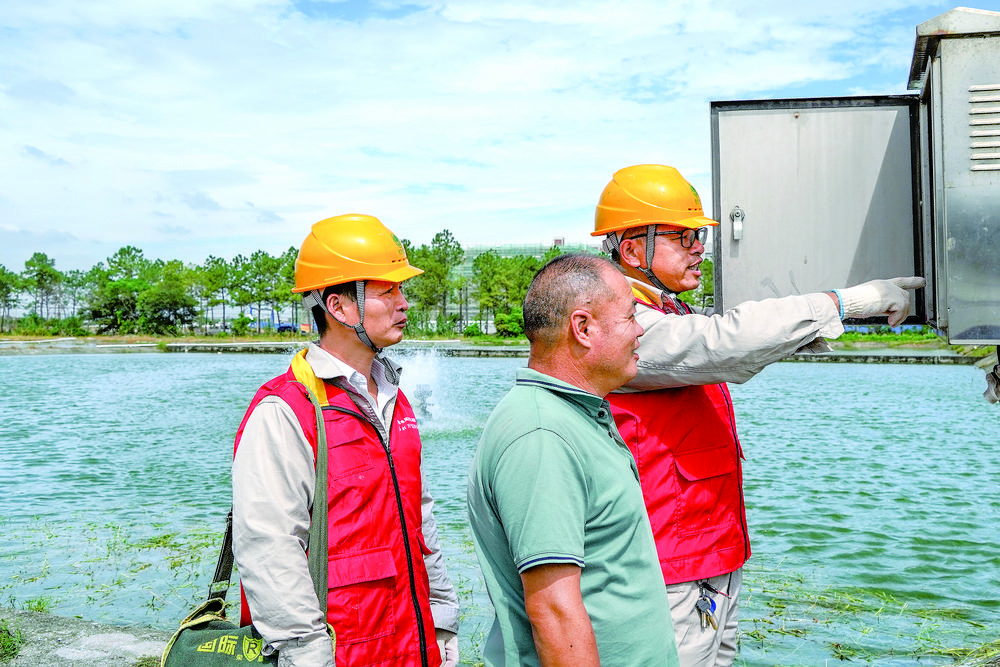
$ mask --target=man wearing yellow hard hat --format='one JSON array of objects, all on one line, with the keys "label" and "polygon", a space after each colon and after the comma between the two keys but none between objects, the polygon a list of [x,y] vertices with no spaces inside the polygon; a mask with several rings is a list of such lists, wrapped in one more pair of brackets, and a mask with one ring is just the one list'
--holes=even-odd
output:
[{"label": "man wearing yellow hard hat", "polygon": [[617,393],[607,395],[620,431],[637,462],[643,493],[667,590],[680,662],[687,667],[728,666],[735,658],[742,565],[751,554],[742,488],[742,451],[736,431],[732,403],[725,382],[744,382],[769,365],[804,347],[826,347],[825,340],[843,334],[842,319],[887,315],[891,326],[905,319],[910,309],[910,289],[924,287],[925,279],[916,277],[876,280],[846,289],[744,303],[722,314],[703,313],[678,300],[678,294],[697,288],[708,227],[719,224],[705,216],[698,193],[675,168],[662,165],[638,165],[618,170],[605,188],[597,206],[593,236],[604,236],[604,248],[628,277],[636,303],[637,319],[645,331],[639,348],[638,375]]},{"label": "man wearing yellow hard hat", "polygon": [[[264,639],[266,654],[278,650],[282,664],[322,667],[380,664],[457,667],[458,599],[442,560],[430,497],[420,467],[421,445],[414,413],[398,385],[400,368],[384,356],[383,349],[402,340],[408,304],[399,288],[402,282],[423,272],[409,264],[403,247],[395,235],[373,216],[349,214],[318,221],[302,245],[296,261],[294,292],[303,294],[303,303],[313,311],[320,339],[295,356],[287,372],[263,385],[254,397],[237,435],[233,472],[233,549],[244,591],[243,622],[252,622]],[[325,545],[309,545],[310,514],[316,485],[315,456],[320,439],[312,397],[320,404],[328,455],[328,539]],[[307,562],[309,548],[323,548],[329,562],[325,600],[315,592]],[[335,632],[335,656],[327,628],[328,622]]]}]

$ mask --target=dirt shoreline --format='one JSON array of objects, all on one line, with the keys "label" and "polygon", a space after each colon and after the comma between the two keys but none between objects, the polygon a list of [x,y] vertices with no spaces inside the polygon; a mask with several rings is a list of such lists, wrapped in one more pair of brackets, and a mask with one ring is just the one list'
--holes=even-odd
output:
[{"label": "dirt shoreline", "polygon": [[4,663],[6,667],[135,667],[144,658],[154,657],[156,662],[142,661],[144,665],[157,665],[162,652],[173,633],[146,627],[130,626],[116,626],[32,611],[3,607],[0,611],[0,615],[11,632],[20,632],[23,640],[19,653],[12,661]]}]

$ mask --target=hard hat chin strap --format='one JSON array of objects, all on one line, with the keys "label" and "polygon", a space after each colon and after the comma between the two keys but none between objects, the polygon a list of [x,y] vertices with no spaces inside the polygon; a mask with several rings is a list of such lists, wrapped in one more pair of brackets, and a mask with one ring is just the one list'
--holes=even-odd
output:
[{"label": "hard hat chin strap", "polygon": [[380,348],[375,347],[364,328],[365,281],[356,281],[356,301],[359,313],[359,322],[355,325],[350,325],[337,319],[329,310],[322,296],[322,290],[314,290],[304,294],[302,300],[303,306],[310,309],[316,306],[322,308],[324,312],[328,313],[334,321],[341,325],[354,330],[360,340],[377,354],[381,352]]},{"label": "hard hat chin strap", "polygon": [[620,257],[620,242],[616,232],[608,232],[601,245],[604,251],[610,256],[612,261],[618,262]]},{"label": "hard hat chin strap", "polygon": [[[651,269],[655,251],[655,237],[656,225],[647,225],[645,244],[646,252],[646,268],[636,267],[646,278],[648,282],[657,288],[671,295],[675,294],[657,278]],[[613,261],[618,262],[621,256],[620,245],[620,240],[617,232],[609,232],[603,242],[603,248],[611,257]]]},{"label": "hard hat chin strap", "polygon": [[384,356],[383,349],[375,346],[364,328],[365,289],[366,281],[360,280],[355,282],[355,296],[359,314],[359,322],[354,325],[350,325],[337,319],[329,310],[322,296],[322,290],[314,290],[303,295],[303,305],[310,309],[317,305],[330,315],[333,320],[343,326],[354,330],[360,341],[375,352],[375,356],[382,362],[387,379],[394,384],[399,384],[399,374],[394,364]]},{"label": "hard hat chin strap", "polygon": [[382,348],[377,348],[372,342],[364,328],[365,287],[366,281],[360,280],[356,282],[356,301],[359,313],[359,322],[355,325],[348,325],[345,323],[340,323],[353,329],[361,341],[378,355],[382,352]]}]

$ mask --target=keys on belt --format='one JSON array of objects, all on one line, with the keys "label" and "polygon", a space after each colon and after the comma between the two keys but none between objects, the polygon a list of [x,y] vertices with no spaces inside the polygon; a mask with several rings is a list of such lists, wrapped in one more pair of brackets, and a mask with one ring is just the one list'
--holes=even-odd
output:
[{"label": "keys on belt", "polygon": [[703,596],[696,601],[695,607],[701,619],[701,627],[706,630],[709,624],[717,631],[718,625],[714,616],[714,612],[716,608],[716,603],[711,598]]},{"label": "keys on belt", "polygon": [[695,608],[700,618],[702,629],[707,629],[709,625],[716,630],[718,629],[718,624],[714,614],[717,608],[716,603],[710,594],[720,594],[726,597],[730,597],[727,594],[720,591],[713,586],[706,580],[697,581],[699,588],[699,597],[695,604]]}]

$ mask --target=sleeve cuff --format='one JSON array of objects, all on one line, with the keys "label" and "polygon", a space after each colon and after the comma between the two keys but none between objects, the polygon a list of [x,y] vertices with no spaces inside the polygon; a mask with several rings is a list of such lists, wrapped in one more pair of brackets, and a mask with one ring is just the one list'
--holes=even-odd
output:
[{"label": "sleeve cuff", "polygon": [[460,611],[458,607],[447,605],[437,605],[431,604],[431,611],[435,628],[449,631],[457,634],[459,629]]},{"label": "sleeve cuff", "polygon": [[283,646],[279,649],[279,667],[300,667],[335,667],[335,658],[330,637],[325,633],[302,637],[283,642]]},{"label": "sleeve cuff", "polygon": [[844,300],[840,290],[834,289],[833,288],[832,293],[836,295],[839,311],[839,316],[842,321],[844,318]]}]

